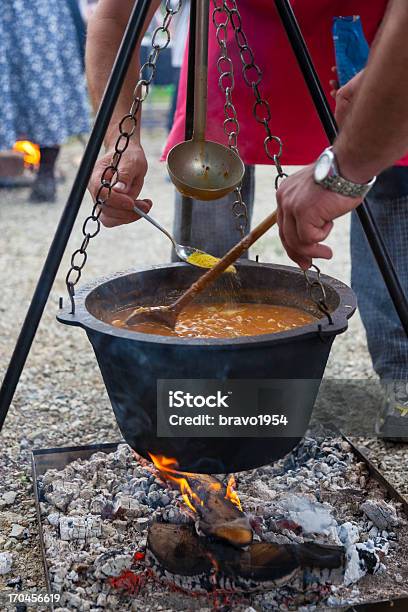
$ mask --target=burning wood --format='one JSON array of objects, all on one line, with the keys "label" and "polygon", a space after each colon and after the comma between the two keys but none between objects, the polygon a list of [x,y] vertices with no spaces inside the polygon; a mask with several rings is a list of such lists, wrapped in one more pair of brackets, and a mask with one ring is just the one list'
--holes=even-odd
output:
[{"label": "burning wood", "polygon": [[199,592],[221,589],[245,592],[266,590],[271,588],[288,584],[305,570],[319,575],[322,582],[337,580],[343,576],[345,564],[344,547],[313,544],[313,543],[279,545],[265,542],[254,542],[244,550],[235,548],[224,542],[201,538],[196,534],[193,526],[154,523],[150,526],[147,544],[146,562],[158,577],[166,580],[182,588]]},{"label": "burning wood", "polygon": [[237,547],[246,546],[252,542],[253,532],[248,520],[242,510],[238,495],[235,490],[235,479],[231,477],[226,487],[216,478],[210,475],[183,472],[177,470],[177,460],[151,455],[152,460],[163,478],[175,484],[180,488],[184,500],[189,509],[197,516],[196,526],[198,531],[208,536],[223,540]]}]

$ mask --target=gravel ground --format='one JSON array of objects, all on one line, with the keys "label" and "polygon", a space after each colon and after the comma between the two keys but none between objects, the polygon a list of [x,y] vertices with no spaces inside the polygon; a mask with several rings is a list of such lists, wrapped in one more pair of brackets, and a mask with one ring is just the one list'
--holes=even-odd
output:
[{"label": "gravel ground", "polygon": [[[0,553],[4,549],[17,553],[11,573],[0,577],[0,589],[12,578],[21,576],[23,588],[44,588],[30,470],[30,452],[34,448],[77,445],[118,440],[119,435],[92,350],[82,330],[60,326],[55,320],[59,296],[64,294],[64,280],[71,252],[79,246],[81,239],[81,225],[90,208],[90,199],[86,196],[31,352],[0,440]],[[59,165],[67,181],[59,187],[59,202],[53,205],[30,205],[26,202],[28,190],[0,190],[0,211],[1,223],[0,250],[1,272],[0,365],[2,373],[9,360],[33,290],[58,221],[82,153],[82,144],[74,143],[65,147]],[[90,246],[84,281],[143,264],[166,262],[169,258],[169,246],[164,237],[144,223],[139,223],[111,230],[103,230]],[[350,331],[336,339],[327,370],[327,376],[342,378],[368,378],[373,376],[361,322],[356,314],[351,321]],[[164,131],[156,129],[146,133],[147,152],[152,164],[143,190],[155,203],[155,217],[171,228],[173,193],[163,165],[157,162],[164,137]],[[377,457],[390,476],[408,493],[404,467],[408,467],[408,449],[371,441],[370,453]],[[330,241],[336,252],[332,262],[322,264],[323,272],[349,282],[348,220],[338,220]],[[270,168],[257,168],[256,220],[260,220],[274,205],[271,196],[273,184]],[[261,261],[287,262],[275,230],[260,241],[252,255],[258,254]],[[9,537],[14,523],[27,529],[23,540]],[[1,496],[14,491],[17,495],[14,503],[11,496]]]}]

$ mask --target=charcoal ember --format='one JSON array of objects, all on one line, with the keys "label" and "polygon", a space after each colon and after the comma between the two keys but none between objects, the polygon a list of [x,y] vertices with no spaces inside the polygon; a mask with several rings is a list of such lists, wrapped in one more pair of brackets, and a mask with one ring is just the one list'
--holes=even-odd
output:
[{"label": "charcoal ember", "polygon": [[105,520],[113,520],[115,517],[114,507],[113,503],[109,502],[107,502],[101,509],[100,514],[102,519]]},{"label": "charcoal ember", "polygon": [[113,508],[112,502],[108,501],[106,497],[102,495],[97,495],[92,497],[90,501],[89,509],[89,513],[102,515],[102,514],[104,510],[108,505],[108,504],[112,506]]},{"label": "charcoal ember", "polygon": [[47,515],[47,520],[49,524],[55,527],[59,526],[60,514],[59,512],[54,512]]},{"label": "charcoal ember", "polygon": [[383,530],[388,530],[399,525],[399,521],[394,507],[383,500],[366,500],[360,507],[361,511],[367,516],[378,529]]},{"label": "charcoal ember", "polygon": [[148,492],[147,498],[147,502],[150,507],[154,509],[164,505],[162,501],[162,497],[161,493],[155,490]]},{"label": "charcoal ember", "polygon": [[13,557],[12,553],[6,552],[1,552],[0,555],[0,575],[4,575],[10,572],[12,568],[13,561]]},{"label": "charcoal ember", "polygon": [[368,541],[351,545],[347,550],[347,562],[344,583],[348,585],[355,583],[367,574],[376,574],[384,569],[379,553],[376,549],[373,540],[368,540]]},{"label": "charcoal ember", "polygon": [[130,463],[134,463],[135,459],[130,448],[127,444],[120,444],[115,452],[111,455],[114,463],[118,463],[119,465],[125,467]]},{"label": "charcoal ember", "polygon": [[386,555],[387,555],[389,551],[390,545],[389,541],[385,538],[381,536],[379,536],[373,539],[374,548],[379,555],[381,559]]},{"label": "charcoal ember", "polygon": [[80,491],[79,483],[60,480],[56,480],[44,486],[43,495],[44,499],[61,511],[65,512],[70,502],[79,495]]},{"label": "charcoal ember", "polygon": [[272,501],[276,497],[277,493],[272,489],[268,485],[268,484],[261,480],[256,480],[253,485],[253,491],[254,495],[264,500],[268,500]]},{"label": "charcoal ember", "polygon": [[116,550],[112,550],[97,557],[94,564],[94,574],[96,578],[118,577],[126,570],[130,569],[133,563],[133,555]]},{"label": "charcoal ember", "polygon": [[359,530],[357,525],[351,522],[346,522],[338,527],[338,533],[339,539],[343,545],[347,548],[353,544],[357,543],[360,537]]},{"label": "charcoal ember", "polygon": [[91,538],[100,538],[102,535],[102,524],[100,518],[92,515],[86,516],[61,516],[59,520],[60,539],[66,541],[79,540],[83,541],[88,540]]},{"label": "charcoal ember", "polygon": [[134,525],[137,531],[142,532],[148,527],[149,523],[149,518],[143,517],[141,518],[137,518]]},{"label": "charcoal ember", "polygon": [[358,544],[356,546],[361,562],[363,566],[368,574],[375,574],[383,568],[380,557],[373,541],[369,540],[367,542]]},{"label": "charcoal ember", "polygon": [[121,517],[136,518],[142,516],[143,512],[137,499],[131,496],[123,494],[118,494],[113,503],[113,513],[115,517]]}]

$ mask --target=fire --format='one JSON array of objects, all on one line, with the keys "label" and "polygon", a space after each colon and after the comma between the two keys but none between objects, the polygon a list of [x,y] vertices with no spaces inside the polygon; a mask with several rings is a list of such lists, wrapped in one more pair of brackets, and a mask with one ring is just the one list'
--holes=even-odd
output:
[{"label": "fire", "polygon": [[240,511],[242,512],[242,506],[238,495],[235,489],[236,489],[236,483],[234,475],[231,475],[228,482],[225,498],[230,500],[233,504],[237,506]]},{"label": "fire", "polygon": [[[163,477],[177,484],[182,494],[183,499],[186,504],[193,512],[197,512],[197,506],[204,506],[204,502],[202,498],[206,498],[205,490],[219,492],[222,490],[223,486],[219,481],[209,483],[202,479],[202,485],[194,491],[190,485],[189,480],[196,479],[200,481],[199,475],[192,474],[178,470],[178,461],[174,458],[170,458],[160,455],[149,454],[155,466]],[[234,476],[231,475],[228,482],[225,493],[225,498],[237,507],[242,513],[242,508],[240,500],[236,491],[236,482]],[[198,493],[203,493],[201,497]]]},{"label": "fire", "polygon": [[24,161],[27,166],[38,166],[41,158],[40,149],[38,145],[26,140],[21,140],[23,141],[18,141],[14,144],[13,149],[14,151],[24,153]]},{"label": "fire", "polygon": [[177,460],[173,458],[167,458],[164,456],[149,454],[154,464],[161,474],[162,476],[171,481],[176,483],[180,489],[183,499],[186,504],[193,512],[197,512],[195,508],[194,504],[204,505],[202,500],[200,498],[191,488],[185,476],[188,476],[188,473],[177,470],[178,464]]}]

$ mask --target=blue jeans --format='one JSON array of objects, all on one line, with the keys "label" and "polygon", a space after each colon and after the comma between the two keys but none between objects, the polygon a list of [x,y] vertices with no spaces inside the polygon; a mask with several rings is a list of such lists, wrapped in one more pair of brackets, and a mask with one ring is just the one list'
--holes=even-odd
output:
[{"label": "blue jeans", "polygon": [[[367,333],[367,342],[375,371],[383,379],[408,381],[408,339],[402,327],[359,221],[357,213],[353,211],[351,222],[352,287],[357,294],[360,314]],[[382,173],[367,198],[369,206],[392,258],[405,293],[408,294],[408,167],[393,167]]]}]

